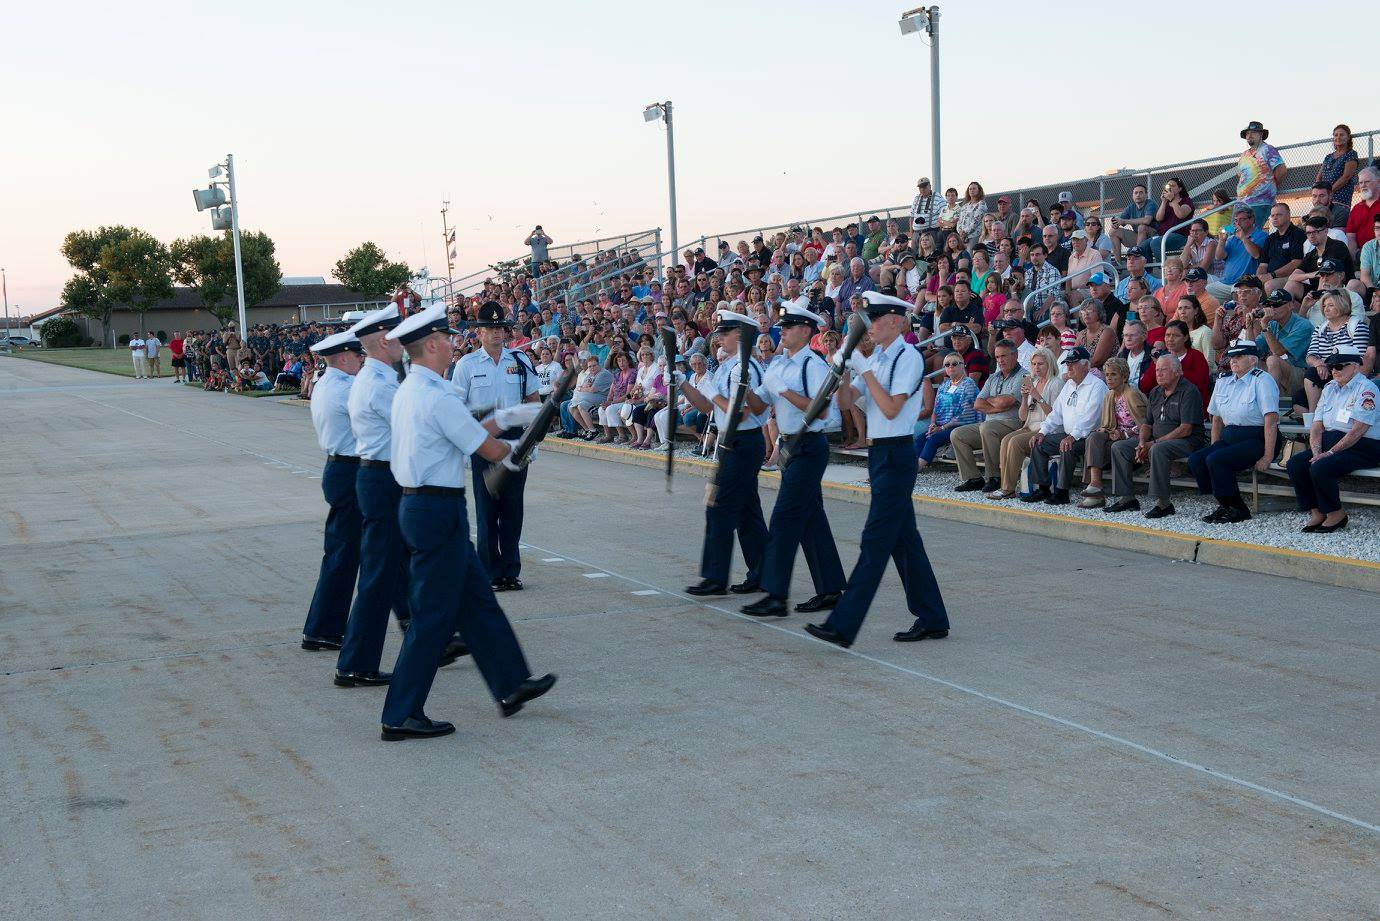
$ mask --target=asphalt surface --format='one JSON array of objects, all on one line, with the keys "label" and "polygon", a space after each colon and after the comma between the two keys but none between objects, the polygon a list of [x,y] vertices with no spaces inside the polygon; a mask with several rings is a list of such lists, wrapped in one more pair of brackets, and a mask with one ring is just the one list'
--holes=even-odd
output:
[{"label": "asphalt surface", "polygon": [[[332,687],[333,656],[296,646],[321,551],[320,458],[303,408],[0,358],[6,438],[0,477],[0,869],[7,918],[77,918],[1359,918],[1380,918],[1380,605],[1372,595],[922,517],[921,526],[955,625],[948,640],[900,646],[889,635],[908,624],[896,575],[889,573],[858,644],[848,653],[807,638],[802,614],[766,625],[734,614],[739,598],[700,605],[679,594],[698,568],[704,480],[686,477],[668,495],[661,472],[546,452],[528,480],[524,592],[500,596],[536,670],[560,673],[557,689],[513,719],[502,721],[468,660],[441,671],[427,710],[460,730],[444,740],[387,744],[377,740],[382,691]],[[829,502],[846,567],[855,559],[865,506]],[[801,560],[795,600],[810,594]]]}]

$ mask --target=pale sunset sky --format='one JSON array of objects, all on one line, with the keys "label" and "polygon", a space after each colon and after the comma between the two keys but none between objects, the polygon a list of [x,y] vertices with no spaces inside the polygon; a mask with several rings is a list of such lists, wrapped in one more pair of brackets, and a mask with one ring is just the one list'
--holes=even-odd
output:
[{"label": "pale sunset sky", "polygon": [[[130,1],[123,3],[29,3],[8,8],[1,37],[0,263],[7,271],[11,312],[53,307],[70,270],[57,251],[65,232],[117,223],[138,226],[165,241],[209,231],[209,216],[195,212],[190,192],[228,151],[237,155],[242,227],[269,233],[285,275],[326,275],[347,249],[368,238],[413,266],[445,274],[438,203],[449,197],[460,243],[457,276],[524,251],[520,241],[537,222],[559,243],[668,225],[664,125],[643,123],[642,108],[654,99],[675,101],[680,237],[908,202],[917,175],[930,174],[928,50],[921,36],[899,34],[900,1],[629,3],[322,2],[241,0],[230,4]],[[1057,4],[994,1],[941,4],[944,184],[979,180],[990,189],[1050,182],[1232,151],[1246,120],[1261,119],[1277,144],[1326,137],[1338,121],[1360,131],[1380,127],[1372,65],[1353,66],[1372,31],[1361,4],[1341,2],[1221,4]],[[1320,52],[1309,58],[1295,28],[1320,37]]]}]

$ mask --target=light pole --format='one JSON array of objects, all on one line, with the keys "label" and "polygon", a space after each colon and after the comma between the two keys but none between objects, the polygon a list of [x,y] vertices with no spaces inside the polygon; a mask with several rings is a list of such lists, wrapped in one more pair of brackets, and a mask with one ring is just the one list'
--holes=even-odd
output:
[{"label": "light pole", "polygon": [[[197,210],[212,209],[212,230],[231,230],[235,268],[240,337],[246,336],[248,331],[245,303],[237,195],[235,179],[233,154],[227,154],[226,161],[208,169],[208,176],[212,181],[206,189],[198,189],[193,192]],[[227,204],[222,185],[228,189],[229,199]],[[216,181],[222,176],[228,177],[225,182]]]},{"label": "light pole", "polygon": [[679,258],[676,200],[674,151],[673,116],[672,101],[661,103],[651,103],[644,110],[644,121],[665,120],[667,135],[667,156],[670,230],[671,240],[672,265],[676,264]]},{"label": "light pole", "polygon": [[7,280],[4,268],[0,266],[0,289],[3,293],[5,320],[5,350],[7,353],[12,351],[11,339],[12,333],[10,326],[10,317],[8,300],[7,295]]},{"label": "light pole", "polygon": [[455,231],[448,226],[448,211],[451,203],[447,200],[442,202],[440,211],[443,222],[443,244],[445,248],[447,271],[447,297],[451,297],[453,285],[453,263],[452,250],[455,240]]},{"label": "light pole", "polygon": [[899,22],[902,35],[923,32],[929,36],[930,56],[932,159],[933,184],[932,188],[942,194],[941,163],[939,48],[938,26],[940,15],[938,6],[919,8],[903,13]]}]

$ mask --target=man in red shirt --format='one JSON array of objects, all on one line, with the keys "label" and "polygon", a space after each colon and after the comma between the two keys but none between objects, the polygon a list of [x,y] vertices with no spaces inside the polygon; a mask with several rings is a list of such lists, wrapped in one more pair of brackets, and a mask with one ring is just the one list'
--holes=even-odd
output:
[{"label": "man in red shirt", "polygon": [[174,382],[186,382],[184,354],[185,350],[185,339],[183,333],[176,330],[167,344],[172,357],[171,362],[174,373]]},{"label": "man in red shirt", "polygon": [[1357,173],[1357,185],[1362,197],[1352,207],[1345,227],[1348,245],[1353,253],[1358,253],[1360,248],[1375,237],[1374,226],[1377,218],[1380,218],[1380,171],[1373,166],[1368,166]]}]

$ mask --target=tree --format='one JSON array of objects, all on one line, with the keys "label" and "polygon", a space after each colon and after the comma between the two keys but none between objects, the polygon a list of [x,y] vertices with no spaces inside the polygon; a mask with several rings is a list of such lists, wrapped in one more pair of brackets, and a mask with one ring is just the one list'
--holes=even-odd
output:
[{"label": "tree", "polygon": [[111,313],[116,305],[124,305],[139,313],[141,331],[144,323],[143,315],[154,303],[172,296],[171,261],[167,248],[150,234],[136,228],[113,226],[90,231],[75,231],[65,236],[61,253],[78,273],[64,285],[61,297],[63,306],[102,323],[104,341],[108,336]]},{"label": "tree", "polygon": [[75,320],[69,316],[59,315],[44,322],[39,329],[41,339],[44,345],[49,348],[63,348],[75,346],[82,344],[83,335],[81,328]]},{"label": "tree", "polygon": [[[214,316],[222,327],[236,316],[238,310],[232,236],[229,230],[217,237],[201,235],[174,241],[170,248],[176,282],[196,291],[202,307]],[[275,257],[275,245],[263,232],[245,232],[240,235],[246,305],[262,303],[280,289],[282,274]]]},{"label": "tree", "polygon": [[394,291],[409,280],[413,274],[405,262],[389,262],[384,251],[372,242],[365,242],[351,250],[336,264],[333,274],[341,283],[370,300],[379,298]]},{"label": "tree", "polygon": [[520,273],[525,271],[527,260],[522,259],[502,261],[488,267],[494,272],[497,279],[501,282],[508,282],[512,280]]}]

